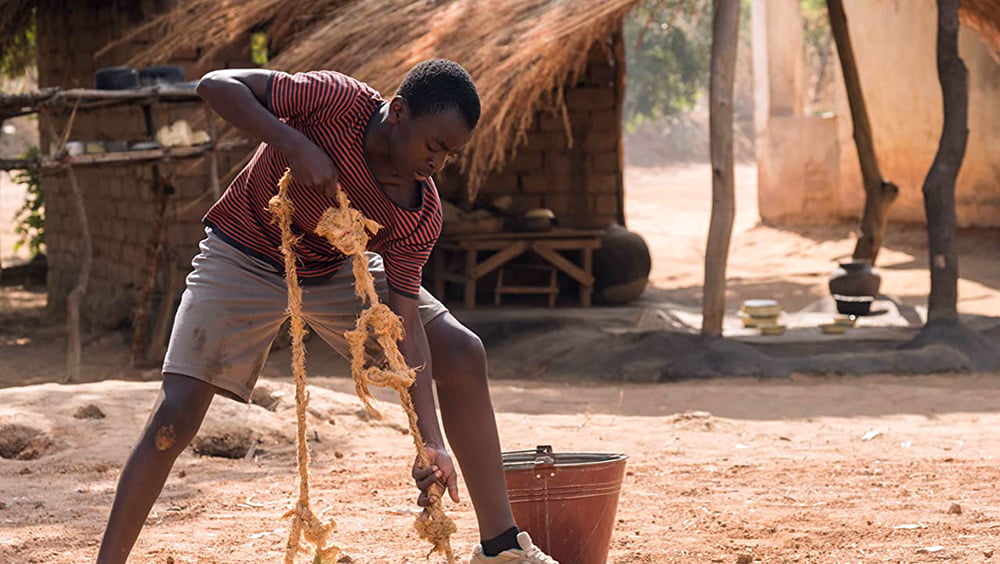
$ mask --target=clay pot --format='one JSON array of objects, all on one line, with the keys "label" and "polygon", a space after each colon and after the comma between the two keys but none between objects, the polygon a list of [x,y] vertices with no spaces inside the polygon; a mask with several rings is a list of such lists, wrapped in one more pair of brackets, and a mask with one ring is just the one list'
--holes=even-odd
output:
[{"label": "clay pot", "polygon": [[832,295],[838,296],[878,296],[881,282],[881,276],[878,270],[872,266],[871,262],[866,260],[857,260],[843,263],[830,275],[829,288]]},{"label": "clay pot", "polygon": [[595,279],[595,298],[599,303],[610,304],[626,304],[638,298],[645,289],[651,268],[651,260],[649,248],[641,236],[617,224],[608,228],[602,240],[601,247],[594,251],[593,260],[593,272]]}]

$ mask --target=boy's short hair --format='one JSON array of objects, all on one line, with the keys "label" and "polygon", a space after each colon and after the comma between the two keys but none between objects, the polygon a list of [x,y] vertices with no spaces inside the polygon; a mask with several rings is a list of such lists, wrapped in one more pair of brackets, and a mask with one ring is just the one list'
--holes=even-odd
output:
[{"label": "boy's short hair", "polygon": [[451,109],[457,110],[462,116],[470,129],[475,128],[480,116],[480,101],[476,87],[469,73],[458,63],[444,59],[432,59],[417,64],[406,74],[396,94],[406,101],[414,118]]}]

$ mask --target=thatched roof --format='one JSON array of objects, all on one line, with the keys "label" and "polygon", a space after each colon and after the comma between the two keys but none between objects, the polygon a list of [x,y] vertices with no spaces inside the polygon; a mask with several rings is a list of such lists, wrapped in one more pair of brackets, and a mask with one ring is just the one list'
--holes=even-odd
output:
[{"label": "thatched roof", "polygon": [[962,0],[960,6],[960,21],[978,34],[991,50],[994,57],[1000,63],[1000,0]]},{"label": "thatched roof", "polygon": [[[480,88],[484,108],[482,120],[471,145],[460,163],[474,189],[490,170],[499,169],[513,153],[539,109],[561,110],[563,84],[583,69],[590,45],[608,36],[624,13],[639,0],[181,0],[176,9],[140,27],[136,33],[154,30],[157,40],[132,63],[164,62],[179,49],[200,45],[207,60],[215,50],[246,39],[250,32],[266,29],[270,46],[277,55],[268,66],[288,71],[322,68],[337,69],[366,81],[387,95],[392,94],[405,72],[415,63],[434,56],[455,59],[467,67]],[[52,0],[0,0],[0,54],[18,47],[16,40],[30,23],[34,9],[64,9]],[[962,0],[961,21],[976,31],[995,51],[1000,48],[1000,0]]]},{"label": "thatched roof", "polygon": [[414,64],[431,57],[455,59],[466,67],[477,83],[483,103],[482,118],[472,141],[459,162],[473,192],[489,172],[503,166],[525,135],[539,109],[562,112],[562,86],[585,68],[588,51],[595,42],[606,39],[619,24],[624,13],[641,0],[414,0],[182,0],[178,8],[146,26],[161,26],[160,39],[133,62],[139,64],[165,60],[177,49],[201,45],[223,45],[246,38],[248,33],[266,26],[269,43],[278,54],[267,66],[289,72],[322,68],[338,70],[364,80],[387,96],[393,93],[404,75]]}]

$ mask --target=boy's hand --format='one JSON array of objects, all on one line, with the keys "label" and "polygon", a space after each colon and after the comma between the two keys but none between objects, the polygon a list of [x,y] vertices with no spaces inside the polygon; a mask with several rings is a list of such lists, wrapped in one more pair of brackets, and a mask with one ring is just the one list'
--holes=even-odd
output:
[{"label": "boy's hand", "polygon": [[445,450],[427,447],[426,451],[430,461],[430,467],[421,467],[415,462],[412,474],[421,493],[416,503],[422,507],[427,507],[437,501],[446,487],[453,502],[459,503],[457,476],[452,459]]},{"label": "boy's hand", "polygon": [[339,173],[334,163],[324,150],[306,138],[292,148],[285,152],[293,178],[298,183],[308,187],[328,197],[333,198],[338,190]]}]

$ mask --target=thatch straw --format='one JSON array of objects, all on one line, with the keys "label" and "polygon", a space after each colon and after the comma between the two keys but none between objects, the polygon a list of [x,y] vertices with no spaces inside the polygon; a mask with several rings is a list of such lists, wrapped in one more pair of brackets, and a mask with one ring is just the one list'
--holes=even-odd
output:
[{"label": "thatch straw", "polygon": [[[545,108],[560,113],[565,109],[560,89],[584,69],[588,48],[611,33],[624,13],[641,0],[296,0],[180,0],[178,8],[141,26],[121,42],[151,30],[158,39],[130,62],[136,65],[169,61],[172,53],[189,46],[200,46],[207,61],[219,50],[246,39],[252,31],[266,30],[271,51],[278,54],[268,66],[288,72],[322,68],[339,70],[366,81],[389,97],[411,65],[428,58],[443,57],[459,61],[470,71],[479,86],[483,103],[483,118],[472,142],[459,162],[473,193],[489,171],[499,169],[510,159],[538,111]],[[962,0],[961,21],[977,32],[995,52],[1000,48],[1000,0]],[[7,50],[13,38],[31,22],[31,7],[44,2],[38,9],[54,9],[47,0],[0,0],[0,49]]]},{"label": "thatch straw", "polygon": [[266,25],[271,48],[279,53],[267,66],[291,72],[321,68],[338,70],[364,80],[390,97],[408,69],[422,60],[439,56],[463,63],[475,79],[482,98],[483,116],[471,143],[458,163],[473,193],[491,170],[498,170],[512,157],[539,110],[546,109],[561,114],[565,107],[561,88],[584,70],[589,49],[616,29],[626,11],[641,0],[420,0],[409,2],[394,0],[250,0],[183,0],[178,8],[146,26],[162,26],[161,38],[132,62],[139,64],[168,60],[171,52],[192,45],[224,45]]},{"label": "thatch straw", "polygon": [[962,0],[959,13],[961,23],[976,32],[991,50],[994,59],[1000,62],[1000,0]]}]

